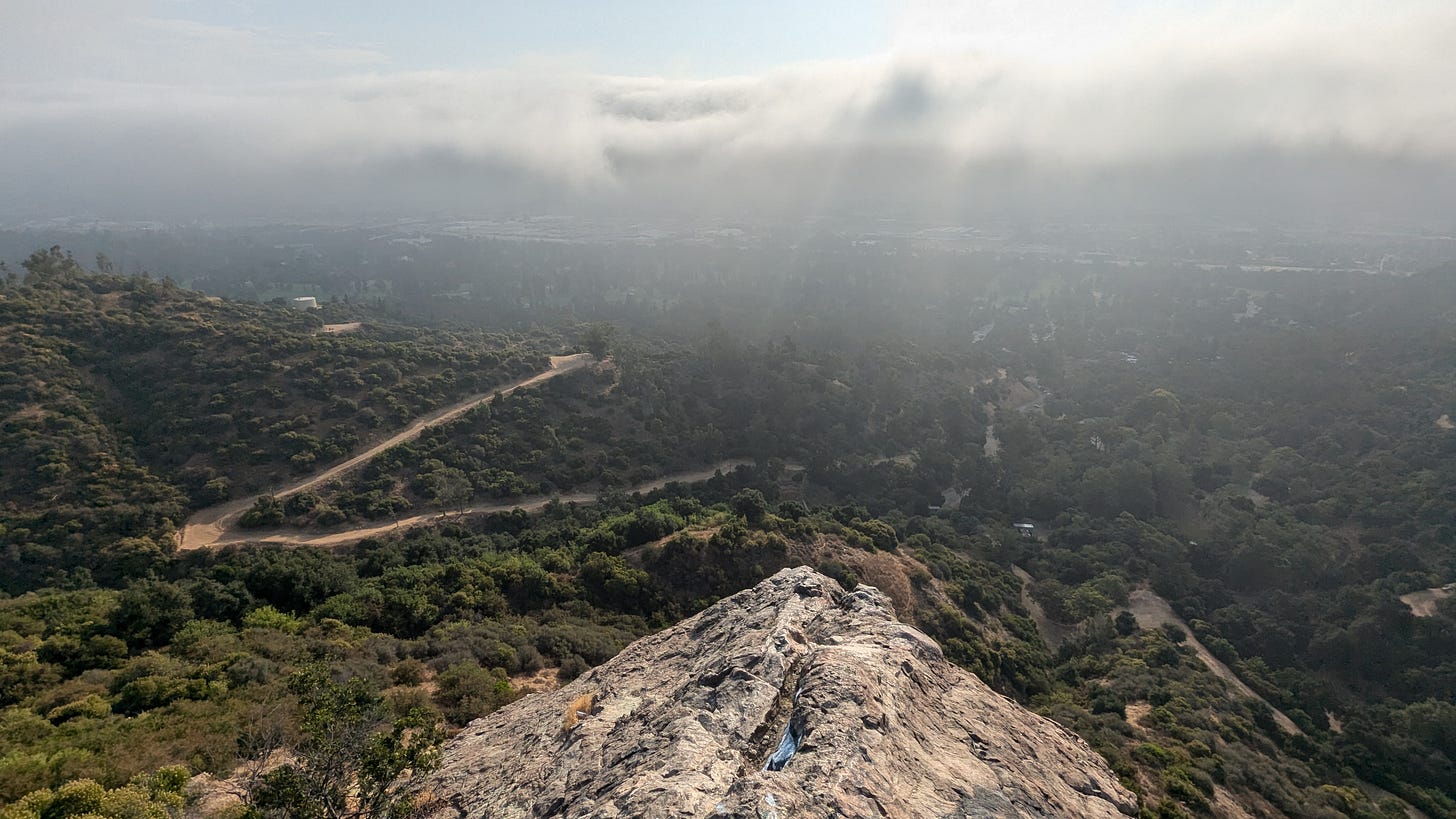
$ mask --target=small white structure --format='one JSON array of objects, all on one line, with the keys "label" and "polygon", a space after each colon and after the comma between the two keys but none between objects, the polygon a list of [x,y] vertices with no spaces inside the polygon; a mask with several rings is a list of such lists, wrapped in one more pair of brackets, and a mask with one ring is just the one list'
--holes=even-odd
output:
[{"label": "small white structure", "polygon": [[1024,523],[1014,523],[1012,528],[1016,529],[1022,538],[1033,538],[1035,535],[1035,524],[1022,522]]},{"label": "small white structure", "polygon": [[309,310],[318,309],[317,297],[311,296],[292,297],[289,301],[289,305],[292,309],[303,310]]}]

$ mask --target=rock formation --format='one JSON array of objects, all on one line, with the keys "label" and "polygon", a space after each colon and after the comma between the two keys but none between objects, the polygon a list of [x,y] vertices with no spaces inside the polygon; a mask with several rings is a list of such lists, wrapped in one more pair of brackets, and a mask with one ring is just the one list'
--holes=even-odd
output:
[{"label": "rock formation", "polygon": [[445,748],[445,762],[424,795],[433,817],[856,817],[1113,817],[1136,814],[1136,799],[1120,786],[1103,759],[1068,731],[995,693],[978,679],[948,662],[932,639],[895,619],[888,599],[867,585],[846,593],[836,582],[807,568],[785,570],[659,634],[638,640],[614,658],[557,692],[532,695],[470,725]]}]

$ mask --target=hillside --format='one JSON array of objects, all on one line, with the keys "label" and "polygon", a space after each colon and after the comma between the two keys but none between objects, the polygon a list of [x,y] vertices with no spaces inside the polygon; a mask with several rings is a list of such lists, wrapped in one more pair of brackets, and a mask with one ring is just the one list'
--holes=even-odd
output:
[{"label": "hillside", "polygon": [[56,248],[29,257],[24,278],[0,288],[0,356],[7,364],[0,378],[0,524],[12,549],[5,563],[3,587],[11,591],[28,588],[46,574],[87,567],[106,576],[132,574],[161,555],[189,508],[245,496],[294,475],[341,460],[356,448],[420,414],[546,366],[541,343],[518,336],[421,328],[382,318],[351,334],[322,334],[323,320],[310,313],[206,297],[164,281],[87,271]]},{"label": "hillside", "polygon": [[[153,279],[90,272],[56,250],[37,254],[0,289],[5,403],[0,619],[0,803],[86,779],[113,790],[204,774],[232,782],[254,802],[305,792],[243,773],[325,744],[345,702],[353,738],[443,736],[529,693],[569,683],[629,645],[789,567],[809,566],[845,585],[872,584],[954,664],[1021,705],[1072,730],[1100,755],[1147,816],[1453,816],[1456,618],[1436,590],[1450,582],[1455,434],[1437,421],[1452,408],[1455,337],[1440,282],[1329,277],[1266,282],[1255,314],[1239,279],[1174,279],[1155,289],[1140,269],[1079,279],[1013,306],[976,305],[965,328],[804,344],[697,327],[689,342],[643,327],[567,324],[513,333],[453,327],[343,303],[324,306],[328,322],[360,326],[330,334],[316,315],[208,298]],[[570,376],[546,363],[576,338],[609,342]],[[187,519],[215,533],[173,550],[175,530]]]}]

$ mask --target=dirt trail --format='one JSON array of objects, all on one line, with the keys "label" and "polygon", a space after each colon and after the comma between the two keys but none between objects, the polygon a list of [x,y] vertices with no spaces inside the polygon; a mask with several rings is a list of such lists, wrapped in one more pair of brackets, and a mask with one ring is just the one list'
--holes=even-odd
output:
[{"label": "dirt trail", "polygon": [[1187,634],[1187,641],[1201,661],[1215,674],[1241,695],[1261,702],[1269,709],[1276,723],[1286,732],[1292,734],[1303,734],[1302,730],[1286,715],[1245,684],[1230,668],[1214,657],[1194,635],[1186,623],[1172,609],[1166,601],[1150,589],[1137,589],[1130,594],[1128,609],[1134,614],[1140,627],[1147,629],[1156,628],[1169,623],[1176,625]]},{"label": "dirt trail", "polygon": [[[996,403],[988,402],[984,405],[988,419],[985,435],[984,454],[991,459],[997,457],[1001,447],[1001,443],[995,432],[997,411],[1001,409],[1013,410],[1023,414],[1033,411],[1043,411],[1046,394],[1039,388],[1039,384],[1033,376],[1028,376],[1024,379],[1013,381],[1008,389],[1008,394],[999,407]],[[1007,371],[1003,368],[999,368],[997,377],[985,379],[982,384],[1008,380]]]},{"label": "dirt trail", "polygon": [[1078,627],[1060,624],[1052,620],[1030,594],[1030,588],[1035,579],[1020,567],[1013,564],[1012,571],[1022,582],[1021,601],[1035,624],[1044,641],[1054,653],[1078,632]]},{"label": "dirt trail", "polygon": [[[480,403],[497,394],[507,394],[583,368],[593,360],[589,354],[550,357],[550,369],[504,385],[489,392],[476,395],[416,420],[402,430],[379,442],[341,463],[293,483],[272,490],[271,494],[281,497],[307,490],[336,478],[362,465],[380,453],[398,444],[417,437],[426,429],[456,419]],[[181,550],[203,548],[221,544],[242,513],[252,506],[255,498],[249,497],[197,511],[191,516],[183,527],[178,543]],[[226,542],[239,542],[235,538]]]},{"label": "dirt trail", "polygon": [[[509,501],[471,505],[458,512],[432,512],[419,514],[384,523],[373,523],[332,530],[304,529],[293,527],[281,527],[265,529],[240,529],[231,518],[209,540],[184,543],[181,549],[212,548],[245,543],[259,543],[295,546],[333,547],[426,524],[446,521],[469,515],[509,512],[519,510],[531,513],[540,511],[554,499],[564,503],[590,504],[596,501],[602,493],[580,492],[565,495],[524,497]],[[727,471],[753,462],[742,458],[723,461],[702,469],[673,474],[627,488],[625,493],[648,492],[662,488],[670,483],[692,483],[709,479],[719,471]]]},{"label": "dirt trail", "polygon": [[355,332],[361,329],[363,322],[352,322],[333,324],[324,324],[319,333],[326,334],[338,334]]},{"label": "dirt trail", "polygon": [[1437,613],[1437,607],[1440,602],[1456,593],[1456,583],[1443,586],[1408,593],[1400,596],[1400,601],[1409,607],[1414,616],[1421,617],[1431,617]]}]

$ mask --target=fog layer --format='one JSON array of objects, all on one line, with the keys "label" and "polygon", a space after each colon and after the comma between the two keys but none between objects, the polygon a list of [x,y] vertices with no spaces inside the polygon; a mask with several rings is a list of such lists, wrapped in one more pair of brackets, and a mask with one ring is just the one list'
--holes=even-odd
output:
[{"label": "fog layer", "polygon": [[1072,35],[1042,45],[1040,52],[991,50],[973,42],[903,49],[860,60],[790,65],[758,75],[708,79],[602,76],[547,63],[493,72],[392,72],[367,50],[115,14],[101,21],[121,31],[79,27],[76,47],[95,50],[89,63],[39,7],[22,3],[9,12],[0,96],[0,209],[11,214],[84,211],[115,216],[373,214],[559,209],[616,212],[814,216],[844,212],[945,217],[996,212],[1088,215],[1175,212],[1263,216],[1388,216],[1424,219],[1450,204],[1456,153],[1456,101],[1448,87],[1456,71],[1456,4],[1307,4],[1189,14],[1130,26],[1087,46]]}]

